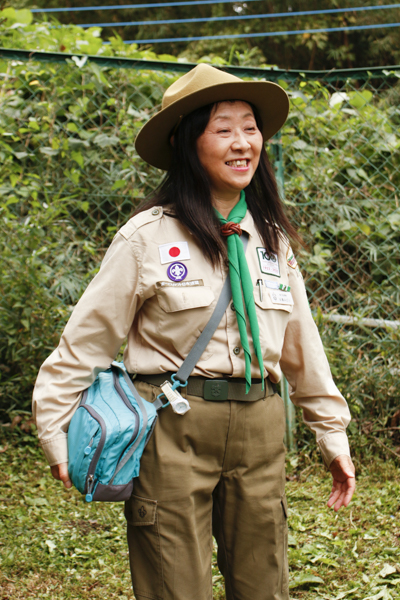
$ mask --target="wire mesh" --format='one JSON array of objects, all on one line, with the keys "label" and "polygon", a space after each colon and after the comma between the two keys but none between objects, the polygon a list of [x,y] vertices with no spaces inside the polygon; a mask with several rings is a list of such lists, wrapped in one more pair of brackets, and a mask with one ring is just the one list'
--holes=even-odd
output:
[{"label": "wire mesh", "polygon": [[[242,68],[235,71],[242,77],[267,79],[280,83],[289,93],[291,104],[290,116],[279,136],[270,141],[269,146],[288,212],[304,237],[305,247],[297,251],[312,309],[319,324],[335,376],[340,378],[347,355],[373,362],[383,357],[396,375],[399,371],[399,361],[393,353],[400,329],[399,298],[400,271],[399,262],[400,221],[399,196],[400,179],[399,136],[400,67],[375,72],[297,73],[270,70],[266,72]],[[45,239],[52,236],[52,226],[58,238],[50,245],[40,244],[40,235],[32,250],[43,273],[40,282],[60,305],[71,307],[87,283],[85,272],[93,273],[114,233],[131,215],[135,207],[160,181],[162,173],[144,163],[135,153],[134,140],[139,128],[160,108],[163,92],[189,65],[161,63],[156,71],[133,61],[100,63],[76,57],[26,61],[3,58],[0,62],[0,158],[2,162],[0,192],[8,207],[6,219],[31,226],[39,223]],[[59,308],[59,321],[64,323],[69,313]],[[333,351],[339,337],[343,344],[339,352]],[[385,397],[382,401],[386,409],[394,401]],[[365,410],[365,402],[360,400],[359,411]],[[48,211],[57,206],[56,216]]]}]

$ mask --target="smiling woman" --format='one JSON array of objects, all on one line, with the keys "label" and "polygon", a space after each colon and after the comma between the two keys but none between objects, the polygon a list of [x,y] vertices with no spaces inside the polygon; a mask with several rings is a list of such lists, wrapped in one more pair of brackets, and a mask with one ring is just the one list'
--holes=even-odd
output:
[{"label": "smiling woman", "polygon": [[205,130],[197,141],[197,152],[200,163],[207,173],[210,180],[210,186],[214,205],[224,217],[228,216],[233,204],[239,202],[240,192],[249,185],[258,166],[263,145],[262,135],[257,125],[253,110],[249,104],[241,101],[219,102],[213,108]]},{"label": "smiling woman", "polygon": [[[218,565],[224,576],[227,600],[288,600],[287,511],[285,492],[284,407],[275,387],[284,372],[292,388],[292,401],[303,408],[305,422],[314,430],[324,459],[333,476],[333,489],[327,506],[348,506],[354,490],[354,472],[345,431],[349,420],[348,406],[333,382],[318,332],[311,315],[300,271],[288,240],[299,238],[285,215],[264,144],[283,124],[288,114],[288,99],[283,89],[267,81],[246,82],[203,63],[176,81],[164,94],[163,107],[141,130],[136,141],[137,152],[150,164],[168,171],[160,186],[115,237],[99,271],[74,310],[58,346],[41,368],[34,392],[34,406],[40,438],[54,476],[69,486],[66,431],[81,394],[112,361],[127,336],[124,364],[142,398],[153,403],[176,377],[183,386],[182,399],[192,408],[182,416],[167,402],[142,455],[139,475],[133,482],[133,492],[125,507],[133,588],[137,600],[212,600],[212,532],[218,541]],[[213,333],[186,382],[178,378],[179,371],[196,341],[215,319]],[[221,289],[231,291],[221,311],[216,319],[214,310],[220,306]]]}]

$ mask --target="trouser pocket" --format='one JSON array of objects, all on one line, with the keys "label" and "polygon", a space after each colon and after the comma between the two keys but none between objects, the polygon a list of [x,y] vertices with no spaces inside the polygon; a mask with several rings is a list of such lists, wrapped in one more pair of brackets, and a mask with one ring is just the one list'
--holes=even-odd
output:
[{"label": "trouser pocket", "polygon": [[288,528],[287,519],[288,511],[286,495],[284,493],[281,499],[282,513],[282,542],[283,546],[282,551],[283,556],[282,567],[282,586],[281,584],[282,597],[285,598],[288,593],[289,576],[288,561]]},{"label": "trouser pocket", "polygon": [[132,495],[125,505],[125,515],[127,522],[127,533],[129,549],[129,557],[133,589],[137,600],[144,598],[163,600],[163,580],[161,554],[160,540],[157,511],[157,501]]}]

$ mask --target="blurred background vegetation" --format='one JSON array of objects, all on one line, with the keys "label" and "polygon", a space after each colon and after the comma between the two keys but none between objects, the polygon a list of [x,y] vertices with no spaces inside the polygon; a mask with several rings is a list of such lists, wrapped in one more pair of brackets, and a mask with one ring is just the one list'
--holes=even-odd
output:
[{"label": "blurred background vegetation", "polygon": [[[106,23],[115,25],[103,28],[101,35],[103,41],[116,36],[126,40],[154,39],[229,34],[332,28],[345,26],[400,22],[400,8],[381,10],[312,15],[292,16],[261,19],[255,15],[286,13],[306,11],[386,5],[392,2],[355,0],[312,0],[306,3],[301,0],[250,1],[246,2],[189,6],[181,6],[110,10],[103,10],[56,13],[34,13],[35,22],[47,21],[51,23],[80,24]],[[195,62],[205,56],[222,59],[233,64],[244,63],[252,67],[264,64],[273,64],[285,69],[324,69],[380,66],[400,64],[400,28],[359,31],[304,34],[266,38],[247,38],[233,42],[228,40],[207,40],[188,42],[156,43],[157,54],[167,53]],[[117,26],[119,22],[172,20],[183,19],[242,16],[256,16],[232,21],[210,22],[130,26]],[[64,6],[73,8],[78,5],[74,1],[66,0],[60,5],[59,0],[38,0],[33,3],[28,0],[13,0],[10,5],[16,8],[56,8]],[[88,0],[81,0],[79,7],[99,5]],[[127,0],[113,0],[113,6],[130,4]],[[147,0],[135,0],[134,5],[148,4]]]}]

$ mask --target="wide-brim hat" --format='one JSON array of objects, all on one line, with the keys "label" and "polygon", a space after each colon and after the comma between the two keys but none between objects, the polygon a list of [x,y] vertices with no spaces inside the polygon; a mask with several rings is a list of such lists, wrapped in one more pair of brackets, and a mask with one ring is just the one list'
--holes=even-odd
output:
[{"label": "wide-brim hat", "polygon": [[266,81],[244,81],[233,75],[206,64],[199,64],[172,84],[164,94],[162,102],[162,110],[153,116],[142,128],[137,136],[135,143],[138,154],[149,164],[164,170],[168,170],[171,164],[172,156],[172,147],[170,139],[175,129],[184,116],[205,105],[221,101],[232,100],[240,100],[253,104],[259,112],[263,123],[262,135],[265,141],[277,133],[287,119],[289,108],[289,99],[283,88],[274,83]]}]

